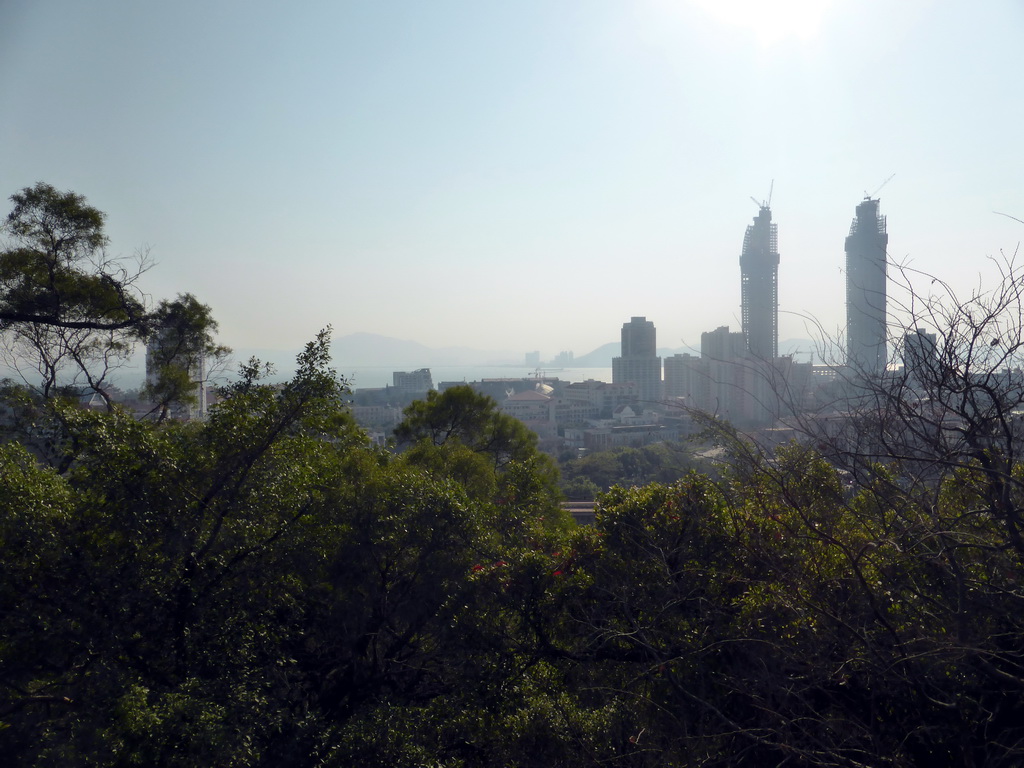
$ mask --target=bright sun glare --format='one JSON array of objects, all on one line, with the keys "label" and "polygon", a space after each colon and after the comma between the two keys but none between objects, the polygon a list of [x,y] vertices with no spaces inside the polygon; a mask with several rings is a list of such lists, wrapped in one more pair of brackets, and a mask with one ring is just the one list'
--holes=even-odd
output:
[{"label": "bright sun glare", "polygon": [[691,3],[715,21],[742,29],[753,35],[763,45],[771,45],[793,38],[803,41],[810,40],[817,36],[824,17],[831,4],[831,0],[690,0]]}]

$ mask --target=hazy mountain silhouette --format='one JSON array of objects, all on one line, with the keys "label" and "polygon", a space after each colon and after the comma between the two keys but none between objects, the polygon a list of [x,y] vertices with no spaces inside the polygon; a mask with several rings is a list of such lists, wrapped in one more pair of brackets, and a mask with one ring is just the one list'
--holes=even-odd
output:
[{"label": "hazy mountain silhouette", "polygon": [[588,353],[583,355],[576,355],[571,362],[564,367],[586,367],[590,368],[605,367],[610,367],[612,358],[619,355],[621,346],[619,342],[607,343]]}]

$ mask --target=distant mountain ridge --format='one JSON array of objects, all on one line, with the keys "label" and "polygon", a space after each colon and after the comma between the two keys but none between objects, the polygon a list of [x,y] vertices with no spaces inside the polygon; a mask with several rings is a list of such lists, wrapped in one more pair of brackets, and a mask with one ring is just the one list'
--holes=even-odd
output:
[{"label": "distant mountain ridge", "polygon": [[568,367],[584,367],[591,368],[610,367],[612,358],[619,355],[621,346],[620,342],[609,342],[586,354],[574,357],[570,363],[564,364]]}]

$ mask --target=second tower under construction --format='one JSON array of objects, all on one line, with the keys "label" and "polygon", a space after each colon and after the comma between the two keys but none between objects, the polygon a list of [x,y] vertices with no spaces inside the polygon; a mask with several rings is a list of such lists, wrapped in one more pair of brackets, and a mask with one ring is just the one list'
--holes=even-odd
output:
[{"label": "second tower under construction", "polygon": [[742,284],[741,289],[742,329],[748,351],[752,356],[764,360],[772,360],[778,355],[778,268],[779,262],[777,225],[773,223],[771,211],[767,204],[763,204],[752,225],[747,227],[740,259]]},{"label": "second tower under construction", "polygon": [[867,197],[856,207],[856,215],[845,243],[846,260],[847,338],[847,364],[866,373],[878,373],[885,370],[887,361],[887,347],[886,269],[888,236],[885,217],[879,214],[879,200]]}]

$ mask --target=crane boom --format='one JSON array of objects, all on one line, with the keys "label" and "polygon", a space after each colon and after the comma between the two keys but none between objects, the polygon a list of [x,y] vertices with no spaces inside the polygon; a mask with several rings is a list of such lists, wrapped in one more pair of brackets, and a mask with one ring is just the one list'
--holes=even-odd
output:
[{"label": "crane boom", "polygon": [[874,192],[870,194],[866,194],[866,198],[874,198],[891,180],[896,174],[894,173],[888,177]]}]

